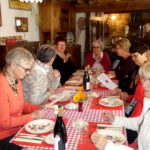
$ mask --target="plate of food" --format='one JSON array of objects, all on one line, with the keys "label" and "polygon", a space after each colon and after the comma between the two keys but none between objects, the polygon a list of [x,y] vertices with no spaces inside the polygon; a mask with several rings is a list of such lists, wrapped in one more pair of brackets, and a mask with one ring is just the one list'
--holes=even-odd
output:
[{"label": "plate of food", "polygon": [[77,86],[78,86],[82,84],[82,81],[80,80],[69,80],[64,83],[67,85],[69,85],[74,86],[72,85]]},{"label": "plate of food", "polygon": [[71,99],[71,95],[65,95],[59,94],[56,94],[52,95],[48,98],[51,100],[57,100],[58,102],[62,102],[67,101]]},{"label": "plate of food", "polygon": [[99,130],[95,130],[97,131],[95,132],[91,135],[91,139],[93,143],[96,143],[99,136],[103,136],[107,138],[106,139],[108,140],[108,143],[110,141],[114,143],[121,144],[125,143],[126,139],[124,134],[123,134],[119,131],[115,130],[101,129],[97,129]]},{"label": "plate of food", "polygon": [[32,121],[25,125],[25,129],[27,132],[35,134],[35,133],[38,134],[46,133],[54,129],[54,125],[55,125],[54,121],[46,119],[40,119]]},{"label": "plate of food", "polygon": [[116,96],[112,96],[108,97],[103,97],[99,100],[99,104],[103,106],[110,107],[115,107],[123,105],[123,101],[118,98],[120,97]]}]

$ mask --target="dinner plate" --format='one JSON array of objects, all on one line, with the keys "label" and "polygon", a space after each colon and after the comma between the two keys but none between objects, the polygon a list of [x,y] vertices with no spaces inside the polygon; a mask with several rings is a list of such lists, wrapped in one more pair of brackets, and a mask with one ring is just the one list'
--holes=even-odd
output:
[{"label": "dinner plate", "polygon": [[40,134],[48,132],[52,130],[53,130],[55,124],[54,121],[46,119],[40,119],[32,121],[25,125],[25,130],[29,132],[29,133],[33,133]]},{"label": "dinner plate", "polygon": [[76,72],[72,74],[75,76],[83,77],[84,73],[85,72]]},{"label": "dinner plate", "polygon": [[99,138],[97,137],[101,135],[107,138],[108,142],[110,141],[114,143],[121,144],[123,144],[126,140],[125,136],[119,131],[115,130],[101,129],[99,129],[91,135],[91,139],[93,143],[96,143]]},{"label": "dinner plate", "polygon": [[110,107],[115,107],[123,105],[123,101],[118,98],[119,97],[113,96],[109,96],[111,97],[104,97],[99,100],[99,104],[103,106]]},{"label": "dinner plate", "polygon": [[82,84],[82,81],[78,80],[69,80],[64,83],[67,85],[72,85],[77,86]]},{"label": "dinner plate", "polygon": [[67,101],[71,99],[71,96],[69,95],[63,95],[59,94],[55,94],[53,95],[52,95],[48,98],[51,100],[58,100],[58,102],[62,102]]}]

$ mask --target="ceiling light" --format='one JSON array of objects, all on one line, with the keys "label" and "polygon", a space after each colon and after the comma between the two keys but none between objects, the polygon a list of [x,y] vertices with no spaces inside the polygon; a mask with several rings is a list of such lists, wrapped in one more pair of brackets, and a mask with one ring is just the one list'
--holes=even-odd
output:
[{"label": "ceiling light", "polygon": [[24,2],[28,3],[29,2],[33,3],[34,2],[38,3],[39,2],[40,3],[44,0],[20,0],[20,2]]}]

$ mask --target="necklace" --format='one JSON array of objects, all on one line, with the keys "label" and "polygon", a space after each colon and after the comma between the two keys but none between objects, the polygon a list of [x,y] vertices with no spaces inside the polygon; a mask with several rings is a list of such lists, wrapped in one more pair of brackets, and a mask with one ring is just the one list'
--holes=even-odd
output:
[{"label": "necklace", "polygon": [[17,88],[18,80],[14,79],[7,70],[5,67],[2,72],[4,76],[5,76],[8,81],[9,86],[10,86],[17,97],[18,94],[18,89]]}]

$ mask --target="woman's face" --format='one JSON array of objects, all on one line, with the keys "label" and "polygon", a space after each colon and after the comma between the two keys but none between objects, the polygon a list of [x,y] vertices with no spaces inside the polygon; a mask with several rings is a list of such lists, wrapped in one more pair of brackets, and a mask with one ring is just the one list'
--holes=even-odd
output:
[{"label": "woman's face", "polygon": [[61,53],[64,53],[66,48],[66,43],[63,41],[59,41],[56,46],[56,50]]},{"label": "woman's face", "polygon": [[141,79],[142,85],[144,89],[144,92],[148,94],[150,98],[150,78],[144,77],[139,78]]},{"label": "woman's face", "polygon": [[29,74],[32,67],[32,65],[22,64],[14,64],[13,70],[14,76],[15,78],[21,80],[25,78],[25,76]]},{"label": "woman's face", "polygon": [[97,43],[96,42],[93,46],[93,52],[95,56],[100,56],[101,54],[101,48],[99,44]]},{"label": "woman's face", "polygon": [[140,66],[146,62],[147,60],[146,53],[141,54],[137,52],[136,52],[132,54],[132,58],[136,65]]},{"label": "woman's face", "polygon": [[124,51],[123,48],[118,45],[116,45],[115,51],[117,54],[117,55],[122,57],[122,52]]}]

